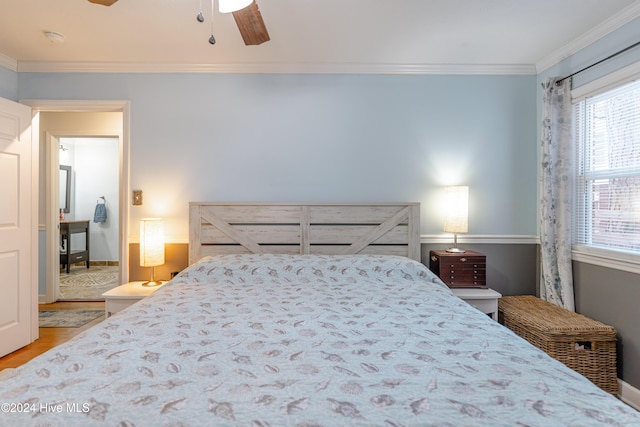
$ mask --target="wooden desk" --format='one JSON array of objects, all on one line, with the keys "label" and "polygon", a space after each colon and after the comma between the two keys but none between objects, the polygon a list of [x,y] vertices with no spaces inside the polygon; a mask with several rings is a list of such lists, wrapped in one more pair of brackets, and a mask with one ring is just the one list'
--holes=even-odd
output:
[{"label": "wooden desk", "polygon": [[[90,268],[89,235],[89,220],[78,220],[76,221],[60,221],[60,236],[62,241],[67,241],[63,248],[65,249],[60,251],[60,264],[65,265],[67,274],[70,272],[70,264],[78,262],[86,261],[86,267]],[[80,250],[72,249],[71,234],[85,233],[85,248]]]}]

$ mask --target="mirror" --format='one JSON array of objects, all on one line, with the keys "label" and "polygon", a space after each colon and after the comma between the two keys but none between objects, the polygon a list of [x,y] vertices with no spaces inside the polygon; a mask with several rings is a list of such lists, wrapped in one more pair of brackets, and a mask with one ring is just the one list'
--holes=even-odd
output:
[{"label": "mirror", "polygon": [[71,179],[71,166],[60,165],[59,178],[59,206],[61,210],[65,213],[70,213],[70,201]]}]

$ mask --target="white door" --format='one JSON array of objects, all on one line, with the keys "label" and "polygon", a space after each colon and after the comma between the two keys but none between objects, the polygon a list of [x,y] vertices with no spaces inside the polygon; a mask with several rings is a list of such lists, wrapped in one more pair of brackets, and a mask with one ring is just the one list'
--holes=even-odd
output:
[{"label": "white door", "polygon": [[37,159],[37,150],[33,151],[31,129],[31,108],[17,103],[0,98],[0,356],[5,355],[32,342],[32,333],[34,329],[33,321],[37,322],[37,301],[34,290],[37,286],[37,204],[35,198],[38,192],[33,189],[37,184],[37,164],[34,171],[34,163]]}]

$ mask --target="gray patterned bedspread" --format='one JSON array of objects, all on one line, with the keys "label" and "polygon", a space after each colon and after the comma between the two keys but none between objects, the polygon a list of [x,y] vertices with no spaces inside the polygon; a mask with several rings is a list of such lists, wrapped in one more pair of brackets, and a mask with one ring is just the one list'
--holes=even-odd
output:
[{"label": "gray patterned bedspread", "polygon": [[343,426],[640,426],[640,414],[458,299],[421,264],[402,257],[249,255],[206,258],[190,267],[150,297],[126,309],[65,344],[55,348],[0,380],[0,426],[101,425],[118,426]]}]

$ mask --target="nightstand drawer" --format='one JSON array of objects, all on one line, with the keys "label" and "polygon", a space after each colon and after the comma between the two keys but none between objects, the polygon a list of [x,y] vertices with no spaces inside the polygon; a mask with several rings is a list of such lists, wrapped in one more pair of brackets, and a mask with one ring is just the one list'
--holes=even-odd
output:
[{"label": "nightstand drawer", "polygon": [[473,287],[483,288],[487,286],[486,280],[482,280],[477,278],[469,278],[465,277],[465,278],[451,276],[446,280],[442,279],[448,286],[452,288],[457,287],[466,287],[475,288]]}]

